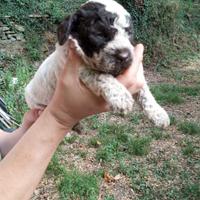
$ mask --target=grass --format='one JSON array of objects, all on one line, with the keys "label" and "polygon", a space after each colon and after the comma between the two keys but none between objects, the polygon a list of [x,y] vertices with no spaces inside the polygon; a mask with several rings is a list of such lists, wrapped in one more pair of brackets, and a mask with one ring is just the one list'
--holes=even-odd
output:
[{"label": "grass", "polygon": [[192,143],[192,142],[187,141],[185,145],[182,149],[182,151],[183,155],[188,156],[192,155],[195,151],[195,147]]},{"label": "grass", "polygon": [[79,137],[76,135],[71,135],[73,136],[66,137],[64,138],[63,143],[65,144],[70,143],[68,144],[73,144]]},{"label": "grass", "polygon": [[134,138],[130,139],[127,145],[127,152],[132,155],[140,156],[147,155],[149,153],[150,149],[150,145],[151,139],[148,137],[137,137],[139,138]]},{"label": "grass", "polygon": [[96,177],[93,175],[85,173],[81,173],[75,170],[74,171],[70,171],[65,173],[64,176],[59,184],[60,198],[64,200],[78,199],[85,200],[96,200],[98,196],[99,190],[98,182]]},{"label": "grass", "polygon": [[200,187],[199,183],[194,183],[196,184],[192,183],[189,183],[185,185],[182,189],[182,195],[184,199],[198,199],[200,195]]},{"label": "grass", "polygon": [[[151,165],[147,165],[143,163],[138,161],[134,161],[127,164],[125,162],[121,162],[117,171],[125,175],[129,178],[131,182],[131,186],[134,191],[139,194],[137,198],[141,200],[166,199],[191,199],[198,200],[200,190],[198,182],[198,178],[194,182],[192,173],[185,169],[179,167],[177,158],[169,160],[159,160],[159,166],[156,164],[152,166]],[[162,187],[162,183],[169,185],[166,187]],[[177,183],[177,177],[179,181]],[[150,181],[153,179],[153,182]]]},{"label": "grass", "polygon": [[97,148],[96,159],[100,161],[106,162],[110,162],[113,160],[132,155],[141,156],[148,154],[151,140],[149,137],[139,137],[135,136],[132,134],[133,130],[132,127],[126,126],[128,125],[124,125],[108,124],[106,123],[101,125],[98,130],[99,134],[98,133],[97,137],[93,138],[89,141],[89,146],[91,146]]},{"label": "grass", "polygon": [[115,200],[115,198],[114,197],[109,195],[110,196],[106,196],[104,200]]},{"label": "grass", "polygon": [[165,132],[162,128],[157,128],[153,127],[155,128],[151,128],[151,137],[156,140],[167,139],[171,138],[170,137],[170,135]]},{"label": "grass", "polygon": [[170,125],[173,126],[171,125],[176,125],[177,124],[177,120],[175,116],[173,115],[169,115],[170,119]]},{"label": "grass", "polygon": [[147,191],[149,187],[145,180],[147,176],[148,175],[147,170],[144,165],[136,161],[129,164],[125,164],[124,162],[121,162],[118,169],[119,172],[129,177],[131,181],[131,186],[133,190],[138,192]]},{"label": "grass", "polygon": [[27,35],[28,38],[30,38],[32,39],[28,41],[25,46],[26,52],[26,56],[32,61],[36,61],[41,59],[41,53],[42,49],[40,48],[42,48],[41,43],[43,43],[43,39],[40,35],[39,37],[35,32],[33,35],[32,31],[30,34],[32,35]]},{"label": "grass", "polygon": [[135,114],[130,114],[129,119],[130,117],[130,122],[134,123],[132,124],[138,125],[140,123],[143,116],[142,114],[137,114],[133,113]]},{"label": "grass", "polygon": [[[24,97],[24,89],[26,85],[35,71],[33,66],[27,62],[28,61],[20,56],[15,56],[13,57],[5,55],[3,59],[2,58],[2,63],[0,67],[0,78],[0,96],[2,96],[5,101],[6,102],[10,112],[16,119],[19,123],[21,120],[21,118],[27,109],[27,108]],[[13,78],[17,78],[17,80],[16,84],[13,83]]]},{"label": "grass", "polygon": [[178,170],[176,166],[177,166],[176,159],[171,159],[173,160],[167,160],[163,161],[161,166],[155,168],[154,174],[157,179],[159,179],[163,180],[164,179],[169,180],[173,180],[173,175],[174,177],[177,173],[177,169]]},{"label": "grass", "polygon": [[96,176],[92,174],[86,173],[81,172],[75,169],[71,170],[66,170],[66,169],[59,161],[58,156],[58,152],[57,152],[52,159],[51,162],[48,167],[47,174],[53,174],[58,178],[59,176],[59,181],[57,186],[60,193],[60,199],[66,200],[77,199],[77,198],[83,200],[94,200],[98,197],[99,187],[99,182]]},{"label": "grass", "polygon": [[188,121],[184,121],[184,122],[179,123],[178,128],[178,130],[185,134],[192,135],[198,135],[199,137],[200,133],[200,125],[197,123]]},{"label": "grass", "polygon": [[181,86],[170,84],[162,84],[154,86],[153,87],[152,85],[151,90],[155,97],[157,101],[163,104],[181,104],[185,102],[185,97],[187,96],[191,96],[195,97],[200,95],[200,85],[194,86]]}]

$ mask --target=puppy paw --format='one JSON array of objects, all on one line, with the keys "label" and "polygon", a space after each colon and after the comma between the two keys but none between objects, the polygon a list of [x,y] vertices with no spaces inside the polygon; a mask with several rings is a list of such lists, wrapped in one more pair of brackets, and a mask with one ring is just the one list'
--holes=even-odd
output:
[{"label": "puppy paw", "polygon": [[111,110],[115,112],[123,114],[127,114],[132,111],[133,107],[134,101],[131,95],[127,90],[125,93],[124,91],[124,93],[117,96],[114,96],[109,99],[106,99],[109,101],[107,101],[109,105]]},{"label": "puppy paw", "polygon": [[164,128],[168,127],[170,124],[170,119],[167,113],[163,108],[159,106],[160,107],[158,107],[149,113],[148,114],[149,119],[155,124],[155,126],[159,127]]}]

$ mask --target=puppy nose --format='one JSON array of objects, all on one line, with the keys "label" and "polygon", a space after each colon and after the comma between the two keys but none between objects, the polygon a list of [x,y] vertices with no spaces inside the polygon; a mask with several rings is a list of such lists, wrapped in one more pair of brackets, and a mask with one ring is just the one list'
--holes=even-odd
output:
[{"label": "puppy nose", "polygon": [[116,57],[118,60],[119,61],[122,63],[126,64],[127,62],[127,64],[132,62],[132,58],[131,53],[129,49],[119,49],[118,51],[117,49],[116,56]]}]

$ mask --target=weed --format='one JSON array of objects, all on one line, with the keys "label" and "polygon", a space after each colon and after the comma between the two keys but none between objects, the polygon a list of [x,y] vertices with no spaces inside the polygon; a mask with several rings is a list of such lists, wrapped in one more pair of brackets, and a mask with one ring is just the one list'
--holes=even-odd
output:
[{"label": "weed", "polygon": [[58,188],[59,188],[61,199],[66,200],[74,199],[89,200],[96,200],[98,196],[99,189],[98,182],[96,177],[90,174],[78,172],[79,171],[73,170],[75,171],[69,171],[64,174],[64,176],[61,181]]},{"label": "weed", "polygon": [[96,157],[96,158],[98,161],[109,162],[111,161],[117,156],[119,143],[118,144],[115,140],[114,142],[111,142],[106,145],[101,147],[101,148],[97,150]]},{"label": "weed", "polygon": [[152,131],[151,136],[151,137],[155,139],[156,140],[164,139],[168,139],[170,137],[169,134],[165,133],[163,129],[161,128],[151,128],[151,133]]},{"label": "weed", "polygon": [[182,189],[181,188],[182,196],[185,200],[186,199],[198,199],[200,196],[200,184],[198,183],[186,183],[188,184],[184,185]]},{"label": "weed", "polygon": [[200,93],[200,86],[190,87],[173,85],[171,84],[159,84],[161,85],[153,86],[151,88],[152,92],[155,96],[155,97],[159,102],[165,104],[167,103],[172,104],[180,104],[184,102],[184,95],[191,96],[198,96]]},{"label": "weed", "polygon": [[130,122],[131,122],[136,125],[138,125],[139,124],[141,119],[142,119],[142,114],[134,114],[136,113],[132,114],[129,116],[130,120]]},{"label": "weed", "polygon": [[178,130],[185,134],[194,135],[200,135],[200,125],[194,122],[185,121],[181,123],[179,123],[178,128]]},{"label": "weed", "polygon": [[108,195],[103,199],[106,200],[115,200],[114,196],[112,195],[113,196]]},{"label": "weed", "polygon": [[158,102],[165,104],[169,103],[170,104],[180,104],[184,102],[184,100],[177,91],[177,86],[165,84],[162,84],[158,86],[153,86],[151,89],[151,90],[155,97]]},{"label": "weed", "polygon": [[97,137],[94,137],[90,138],[90,139],[88,143],[89,147],[91,147],[98,148],[101,144],[101,142],[99,142],[99,138]]},{"label": "weed", "polygon": [[171,125],[176,125],[177,124],[177,120],[175,116],[173,115],[169,115],[170,119],[170,125],[173,126]]},{"label": "weed", "polygon": [[91,129],[94,130],[98,129],[101,125],[101,123],[98,117],[98,115],[94,115],[92,116],[87,118],[87,122],[88,122]]},{"label": "weed", "polygon": [[195,152],[195,148],[191,142],[187,142],[185,145],[185,146],[182,150],[183,155],[188,156],[194,153]]},{"label": "weed", "polygon": [[73,144],[79,137],[76,135],[71,135],[73,136],[65,137],[65,138],[63,142],[65,143],[63,144],[70,143],[68,144]]},{"label": "weed", "polygon": [[[41,44],[43,39],[42,37],[37,35],[37,34],[30,32],[32,33],[27,34],[27,38],[29,38],[25,44],[26,54],[31,60],[32,61],[36,61],[41,59],[41,49],[42,45]],[[30,34],[32,35],[29,35]]]},{"label": "weed", "polygon": [[127,152],[132,155],[134,155],[141,156],[149,154],[147,153],[149,152],[151,139],[148,137],[135,137],[133,138],[132,138],[128,141],[127,146]]},{"label": "weed", "polygon": [[91,141],[93,146],[96,146],[97,142],[97,141],[101,144],[99,150],[98,148],[96,156],[97,160],[106,161],[110,161],[116,158],[127,155],[133,155],[142,156],[147,154],[148,153],[151,139],[148,137],[135,137],[129,133],[133,132],[132,131],[132,127],[127,126],[123,125],[107,124],[103,124],[99,129],[99,134],[97,138],[91,140],[90,143],[91,145]]},{"label": "weed", "polygon": [[64,166],[61,164],[60,164],[59,160],[58,155],[56,152],[51,160],[50,164],[49,164],[47,169],[47,173],[54,174],[57,178],[58,176],[62,177],[63,173],[64,175],[66,171]]},{"label": "weed", "polygon": [[144,165],[136,161],[135,161],[128,164],[123,163],[125,162],[120,162],[120,164],[118,170],[121,174],[122,173],[130,178],[132,183],[132,188],[136,191],[140,192],[149,190],[149,186],[145,179],[147,176],[148,175],[147,170]]},{"label": "weed", "polygon": [[79,151],[75,154],[78,155],[82,158],[85,159],[86,159],[87,155],[87,152],[85,151]]},{"label": "weed", "polygon": [[[1,72],[0,71],[1,77],[0,92],[0,96],[2,96],[5,101],[8,108],[11,113],[18,122],[20,122],[23,115],[27,109],[27,108],[24,97],[24,89],[28,81],[34,72],[34,69],[32,65],[28,64],[28,62],[24,59],[18,56],[19,57],[14,57],[10,58],[10,64],[8,68],[3,68]],[[16,83],[12,82],[14,77],[17,81]]]},{"label": "weed", "polygon": [[162,179],[166,179],[170,180],[174,178],[172,177],[176,174],[177,170],[176,163],[173,163],[176,161],[172,160],[167,160],[163,161],[162,165],[158,167],[157,166],[154,170],[154,175],[155,173],[156,178],[160,179],[164,180]]}]

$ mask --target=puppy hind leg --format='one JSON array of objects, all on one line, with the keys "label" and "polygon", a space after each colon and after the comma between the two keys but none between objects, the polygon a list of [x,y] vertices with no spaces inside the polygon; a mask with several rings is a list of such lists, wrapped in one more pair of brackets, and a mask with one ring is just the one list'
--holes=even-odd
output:
[{"label": "puppy hind leg", "polygon": [[142,108],[144,112],[147,116],[155,125],[155,126],[165,128],[170,125],[170,120],[168,115],[166,111],[157,103],[150,90],[149,89],[148,85],[145,83],[144,87],[142,88],[138,94],[134,96],[134,97],[139,104]]}]

